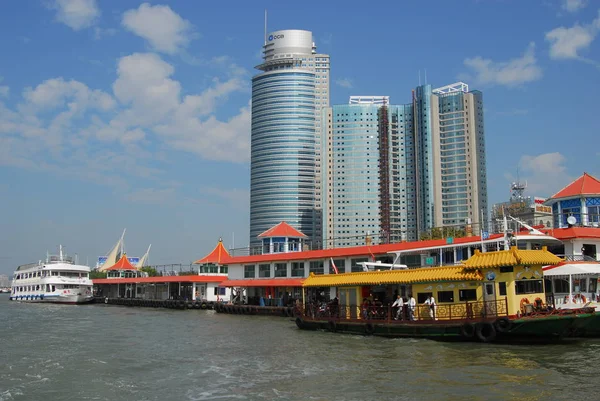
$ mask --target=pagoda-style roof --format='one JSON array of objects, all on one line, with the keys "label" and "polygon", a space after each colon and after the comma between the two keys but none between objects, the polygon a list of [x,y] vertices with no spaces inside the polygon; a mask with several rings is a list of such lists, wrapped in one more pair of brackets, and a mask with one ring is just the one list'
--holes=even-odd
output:
[{"label": "pagoda-style roof", "polygon": [[582,176],[565,187],[549,199],[556,199],[572,197],[586,195],[600,195],[600,180],[592,176],[585,172]]},{"label": "pagoda-style roof", "polygon": [[346,273],[338,274],[323,274],[315,275],[313,272],[304,282],[302,287],[336,287],[366,285],[399,284],[405,284],[437,282],[481,281],[483,277],[482,273],[478,270],[468,270],[461,266],[448,266],[444,267],[423,268],[403,270],[390,270]]},{"label": "pagoda-style roof", "polygon": [[307,236],[298,230],[294,228],[284,221],[273,227],[258,235],[258,238],[280,237],[297,238],[306,238]]},{"label": "pagoda-style roof", "polygon": [[562,259],[548,251],[545,246],[540,250],[520,250],[513,246],[510,250],[506,250],[483,253],[475,249],[475,254],[464,263],[464,267],[467,269],[494,268],[504,266],[527,265],[551,265],[561,263]]},{"label": "pagoda-style roof", "polygon": [[126,254],[123,254],[119,260],[112,266],[106,269],[106,271],[125,270],[132,270],[137,271],[138,269],[130,263],[126,256]]},{"label": "pagoda-style roof", "polygon": [[222,265],[227,264],[227,261],[231,258],[230,255],[224,246],[221,237],[216,247],[207,255],[205,257],[194,262],[194,264],[209,264]]}]

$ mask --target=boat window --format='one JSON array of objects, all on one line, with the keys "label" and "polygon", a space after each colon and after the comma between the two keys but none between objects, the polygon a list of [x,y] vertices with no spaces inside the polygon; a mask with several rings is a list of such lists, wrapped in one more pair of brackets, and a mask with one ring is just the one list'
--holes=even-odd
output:
[{"label": "boat window", "polygon": [[438,291],[437,294],[437,301],[438,303],[447,302],[454,302],[454,291]]},{"label": "boat window", "polygon": [[554,292],[557,293],[569,293],[569,285],[568,280],[564,279],[555,279],[553,282],[554,288]]},{"label": "boat window", "polygon": [[502,266],[498,269],[500,269],[500,273],[509,273],[514,272],[514,267],[512,266]]},{"label": "boat window", "polygon": [[594,277],[591,277],[589,281],[589,285],[588,292],[592,293],[596,293],[598,280]]},{"label": "boat window", "polygon": [[304,262],[292,262],[291,265],[291,276],[294,277],[303,277],[304,275]]},{"label": "boat window", "polygon": [[431,292],[427,292],[425,293],[417,293],[417,303],[421,304],[425,302],[432,294]]},{"label": "boat window", "polygon": [[579,278],[581,279],[576,278],[574,279],[573,280],[573,290],[574,292],[578,292],[585,291],[586,287],[587,289],[586,282],[587,278]]},{"label": "boat window", "polygon": [[465,289],[463,290],[459,290],[459,301],[473,301],[477,299],[477,294],[475,289]]},{"label": "boat window", "polygon": [[286,277],[287,275],[287,264],[285,263],[276,263],[275,266],[275,277]]},{"label": "boat window", "polygon": [[244,278],[255,278],[255,265],[245,265],[244,268]]},{"label": "boat window", "polygon": [[506,282],[499,282],[499,295],[502,296],[506,296],[507,294],[506,286]]},{"label": "boat window", "polygon": [[56,290],[56,288],[53,284],[52,287],[52,291],[50,292],[55,292]]},{"label": "boat window", "polygon": [[542,280],[520,280],[515,282],[515,294],[518,295],[523,294],[542,293],[544,292],[543,288],[543,284]]},{"label": "boat window", "polygon": [[271,277],[270,272],[270,264],[260,264],[259,267],[259,277]]}]

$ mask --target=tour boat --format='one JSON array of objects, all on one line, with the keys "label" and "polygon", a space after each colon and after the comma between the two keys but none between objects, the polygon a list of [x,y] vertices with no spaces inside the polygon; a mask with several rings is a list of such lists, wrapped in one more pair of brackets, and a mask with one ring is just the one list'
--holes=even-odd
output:
[{"label": "tour boat", "polygon": [[89,277],[90,270],[88,266],[76,264],[72,258],[63,253],[63,249],[60,245],[58,255],[47,255],[46,260],[20,266],[14,272],[10,295],[9,299],[14,301],[75,304],[90,302],[93,300],[92,287],[93,283]]},{"label": "tour boat", "polygon": [[[389,270],[380,270],[324,275],[311,274],[303,283],[303,305],[295,321],[299,329],[322,330],[389,337],[419,337],[442,340],[461,340],[487,342],[545,342],[570,337],[597,319],[594,308],[557,309],[546,301],[542,267],[559,263],[563,260],[551,253],[544,247],[539,250],[520,250],[516,246],[506,250],[483,253],[478,251],[462,265],[411,269],[391,266]],[[333,301],[323,306],[319,299],[332,288],[336,295]],[[398,296],[404,300],[401,308],[394,307],[392,303]],[[411,307],[411,297],[415,303]]]}]

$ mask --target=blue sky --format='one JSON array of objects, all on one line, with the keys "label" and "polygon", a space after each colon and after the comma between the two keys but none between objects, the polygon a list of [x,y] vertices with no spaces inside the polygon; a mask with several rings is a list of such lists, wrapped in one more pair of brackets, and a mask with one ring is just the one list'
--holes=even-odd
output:
[{"label": "blue sky", "polygon": [[240,1],[214,2],[184,1],[142,2],[126,0],[28,0],[3,3],[0,22],[0,273],[11,273],[16,265],[36,260],[61,243],[91,262],[108,251],[126,226],[126,252],[137,257],[152,242],[151,263],[188,263],[207,254],[222,236],[227,247],[248,245],[250,83],[263,43],[263,9],[269,9],[269,29],[311,29],[319,51],[331,54],[332,104],[346,103],[349,95],[389,95],[393,103],[408,103],[411,89],[426,78],[435,87],[462,80],[484,93],[490,203],[506,200],[510,182],[517,173],[528,182],[531,195],[549,196],[585,171],[600,175],[596,92],[600,83],[600,3],[591,0],[519,1],[436,1],[371,3]]}]

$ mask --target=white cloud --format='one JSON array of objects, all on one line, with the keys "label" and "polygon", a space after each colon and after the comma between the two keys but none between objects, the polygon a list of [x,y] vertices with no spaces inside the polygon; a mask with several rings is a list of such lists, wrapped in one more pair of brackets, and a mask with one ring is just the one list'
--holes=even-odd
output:
[{"label": "white cloud", "polygon": [[95,0],[55,0],[51,7],[56,10],[57,10],[56,19],[76,31],[92,26],[100,15],[100,13]]},{"label": "white cloud", "polygon": [[[4,85],[0,85],[0,97],[8,97],[9,95],[9,87]],[[0,83],[3,81],[3,77],[0,76]]]},{"label": "white cloud", "polygon": [[170,54],[176,53],[185,47],[193,37],[193,25],[188,21],[182,18],[168,6],[160,5],[152,6],[147,3],[142,3],[139,8],[126,11],[123,15],[122,23],[125,28],[148,41],[152,48],[158,51]]},{"label": "white cloud", "polygon": [[573,13],[574,13],[581,9],[586,7],[587,5],[587,0],[563,0],[562,8],[567,11]]},{"label": "white cloud", "polygon": [[577,23],[573,26],[569,28],[563,27],[556,28],[546,33],[545,37],[546,41],[550,42],[550,57],[554,59],[578,59],[584,61],[590,61],[581,57],[579,53],[583,50],[587,49],[600,31],[600,11],[599,16],[590,23],[586,25],[580,25]]},{"label": "white cloud", "polygon": [[65,107],[65,102],[69,101],[69,106],[81,109],[92,108],[104,111],[112,109],[115,105],[114,99],[108,94],[99,90],[91,90],[84,84],[74,80],[66,81],[62,78],[53,78],[45,81],[34,89],[30,88],[26,88],[23,94],[28,106],[32,106],[38,109],[53,109]]},{"label": "white cloud", "polygon": [[[566,163],[567,159],[559,152],[553,152],[534,156],[530,155],[523,155],[519,162],[521,173],[520,181],[527,181],[527,190],[530,195],[535,196],[551,196],[569,183],[575,179],[567,171]],[[514,182],[514,177],[506,176]]]},{"label": "white cloud", "polygon": [[339,86],[345,88],[352,88],[353,86],[353,85],[352,81],[348,78],[339,78],[334,82]]},{"label": "white cloud", "polygon": [[537,64],[535,56],[535,43],[531,42],[528,46],[522,57],[500,62],[496,62],[490,59],[485,59],[480,56],[465,59],[464,64],[476,75],[472,76],[464,76],[468,80],[473,79],[477,84],[502,85],[511,87],[520,85],[524,83],[534,81],[540,79],[543,75],[542,70]]},{"label": "white cloud", "polygon": [[98,40],[102,38],[104,36],[113,36],[117,33],[117,29],[113,28],[105,28],[95,27],[94,30],[94,39]]}]

